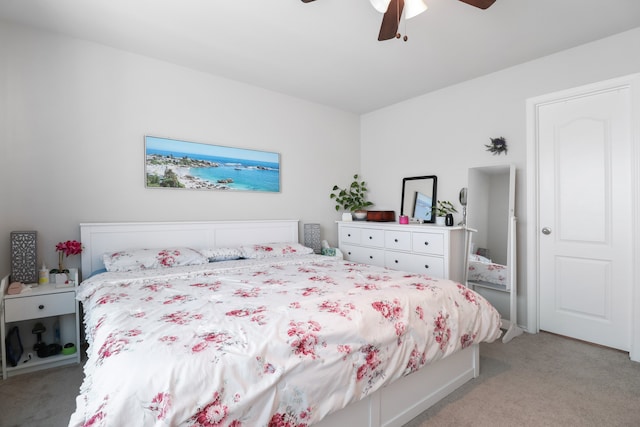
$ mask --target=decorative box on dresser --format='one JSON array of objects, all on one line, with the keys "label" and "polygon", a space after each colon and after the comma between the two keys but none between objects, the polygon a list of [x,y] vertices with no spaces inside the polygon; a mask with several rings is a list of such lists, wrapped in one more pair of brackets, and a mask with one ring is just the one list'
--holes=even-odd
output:
[{"label": "decorative box on dresser", "polygon": [[451,227],[421,224],[412,224],[408,225],[393,223],[349,221],[338,223],[339,247],[346,260],[423,274],[450,279],[462,283],[464,279],[465,254],[465,228],[456,226]]},{"label": "decorative box on dresser", "polygon": [[[70,269],[70,276],[74,279],[72,285],[58,285],[50,283],[40,285],[32,284],[32,288],[19,294],[7,295],[10,276],[3,277],[0,283],[1,296],[0,305],[0,329],[2,352],[2,378],[5,379],[9,376],[80,362],[79,302],[75,299],[78,280],[78,269]],[[53,345],[57,341],[64,348],[65,344],[72,343],[75,347],[75,352],[70,353],[74,348],[68,348],[58,354],[45,357],[39,357],[33,347],[37,340],[37,335],[32,333],[34,325],[40,322],[46,330],[41,334],[42,342]],[[18,327],[23,349],[22,357],[16,366],[11,366],[7,358],[5,337],[14,326]]]}]

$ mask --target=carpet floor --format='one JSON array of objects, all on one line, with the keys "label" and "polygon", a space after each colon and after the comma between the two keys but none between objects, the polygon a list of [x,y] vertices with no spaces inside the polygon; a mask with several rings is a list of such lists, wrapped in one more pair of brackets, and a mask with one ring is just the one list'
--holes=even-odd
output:
[{"label": "carpet floor", "polygon": [[[581,426],[640,426],[640,363],[630,361],[627,353],[545,333],[521,335],[507,344],[497,341],[490,344],[481,344],[481,369],[479,377],[472,380],[408,423],[403,427],[452,426]],[[82,367],[77,365],[16,376],[0,382],[0,426],[57,427],[67,426],[70,414],[75,410],[75,399],[82,381]]]}]

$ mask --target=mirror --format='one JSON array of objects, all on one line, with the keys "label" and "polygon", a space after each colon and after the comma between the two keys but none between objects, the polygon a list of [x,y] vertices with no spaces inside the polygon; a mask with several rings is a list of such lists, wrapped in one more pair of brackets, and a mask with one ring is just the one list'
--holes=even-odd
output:
[{"label": "mirror", "polygon": [[466,213],[467,201],[467,188],[465,187],[460,190],[459,195],[459,200],[462,207],[463,220],[457,225],[466,226],[466,219],[467,211]]},{"label": "mirror", "polygon": [[431,223],[435,222],[435,216],[432,209],[434,203],[437,199],[437,176],[430,176],[407,177],[403,179],[401,208],[400,215],[405,215],[413,219],[422,222]]},{"label": "mirror", "polygon": [[517,324],[516,241],[515,193],[515,180],[516,170],[514,165],[484,167],[469,169],[467,202],[467,226],[475,231],[471,233],[471,249],[468,256],[467,285],[487,298],[501,314],[503,328],[508,329],[501,340],[505,343],[524,332]]},{"label": "mirror", "polygon": [[467,204],[467,226],[475,231],[472,236],[470,252],[468,278],[468,283],[504,290],[509,290],[513,284],[511,269],[515,269],[510,260],[515,259],[514,252],[515,248],[512,239],[516,238],[512,230],[512,223],[515,218],[515,166],[511,165],[471,168],[468,175]]}]

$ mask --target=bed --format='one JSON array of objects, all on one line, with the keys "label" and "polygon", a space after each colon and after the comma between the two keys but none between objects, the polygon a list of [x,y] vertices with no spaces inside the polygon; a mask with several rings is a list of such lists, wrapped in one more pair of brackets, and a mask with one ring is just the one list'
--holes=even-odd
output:
[{"label": "bed", "polygon": [[[77,295],[83,305],[88,348],[85,375],[69,426],[117,426],[129,424],[163,426],[210,426],[305,425],[401,426],[479,373],[479,342],[490,342],[500,337],[500,315],[483,297],[457,283],[355,263],[307,252],[298,242],[298,220],[240,221],[81,224],[83,281]],[[158,268],[131,269],[122,260],[143,258],[139,248],[153,248],[151,252],[161,254]],[[193,249],[213,262],[199,263],[184,255]]]}]

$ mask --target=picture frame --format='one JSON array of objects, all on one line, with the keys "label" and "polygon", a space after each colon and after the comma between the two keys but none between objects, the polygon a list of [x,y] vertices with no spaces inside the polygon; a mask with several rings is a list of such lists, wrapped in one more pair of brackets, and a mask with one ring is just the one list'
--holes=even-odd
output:
[{"label": "picture frame", "polygon": [[145,187],[153,189],[187,189],[221,191],[241,191],[280,192],[280,153],[215,145],[147,135],[144,137],[145,151]]}]

